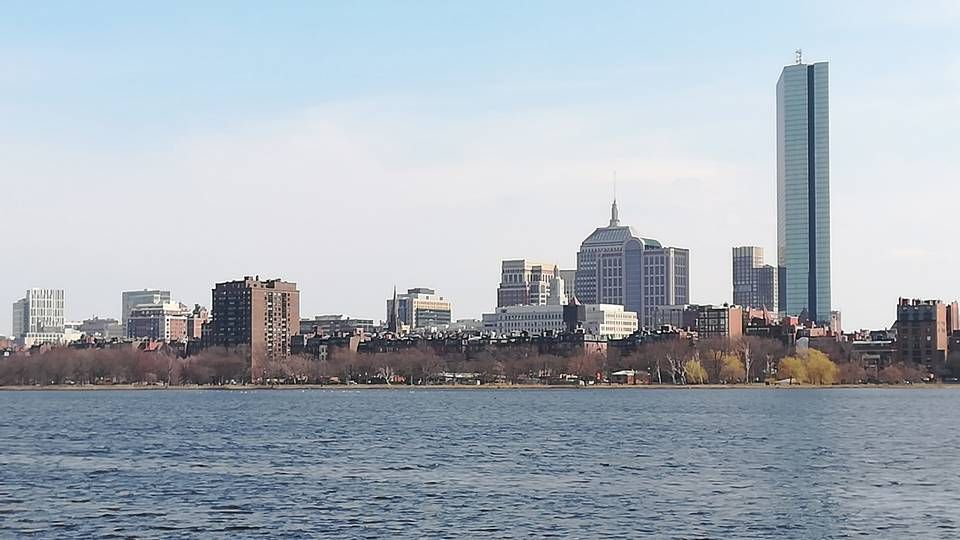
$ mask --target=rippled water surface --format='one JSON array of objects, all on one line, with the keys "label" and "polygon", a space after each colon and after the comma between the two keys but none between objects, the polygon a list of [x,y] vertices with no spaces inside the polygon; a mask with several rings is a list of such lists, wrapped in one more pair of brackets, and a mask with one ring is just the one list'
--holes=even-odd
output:
[{"label": "rippled water surface", "polygon": [[440,537],[927,538],[960,538],[960,390],[833,389],[827,390],[432,390],[0,392],[0,537],[336,537],[341,538]]}]

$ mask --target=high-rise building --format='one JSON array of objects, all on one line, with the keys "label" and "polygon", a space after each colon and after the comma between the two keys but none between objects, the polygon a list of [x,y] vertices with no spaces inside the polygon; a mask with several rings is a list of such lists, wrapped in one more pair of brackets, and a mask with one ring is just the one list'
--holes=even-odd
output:
[{"label": "high-rise building", "polygon": [[398,295],[394,292],[394,298],[386,300],[387,308],[387,318],[391,326],[397,326],[390,331],[400,331],[401,325],[411,329],[420,329],[435,326],[447,325],[451,323],[451,302],[437,294],[435,290],[427,288],[409,288],[407,293]]},{"label": "high-rise building", "polygon": [[262,380],[266,361],[273,358],[282,358],[290,354],[290,337],[298,333],[300,308],[299,293],[295,283],[275,279],[262,281],[257,277],[248,276],[241,280],[217,283],[212,292],[212,315],[209,343],[216,346],[232,347],[247,346],[250,350],[252,380]]},{"label": "high-rise building", "polygon": [[64,315],[64,291],[60,289],[53,289],[33,288],[26,291],[25,297],[19,300],[13,304],[13,337],[20,340],[25,345],[48,343],[61,343],[64,339],[65,322]]},{"label": "high-rise building", "polygon": [[762,308],[774,313],[778,312],[778,273],[775,267],[764,264],[763,248],[751,246],[733,247],[733,304],[745,307]]},{"label": "high-rise building", "polygon": [[139,305],[153,305],[171,303],[171,291],[142,289],[144,290],[128,291],[122,292],[121,320],[121,324],[126,332],[128,318],[132,310]]},{"label": "high-rise building", "polygon": [[666,247],[656,240],[640,237],[632,227],[620,225],[617,203],[614,199],[611,211],[611,219],[608,226],[598,228],[584,240],[578,253],[575,290],[577,300],[585,304],[612,304],[625,306],[626,310],[638,313],[643,326],[652,327],[654,307],[664,305],[685,304],[689,302],[689,249]]},{"label": "high-rise building", "polygon": [[804,64],[799,62],[784,68],[777,84],[777,156],[779,304],[780,311],[787,315],[800,315],[805,312],[810,320],[829,324],[831,310],[829,121],[828,66],[826,62]]},{"label": "high-rise building", "polygon": [[531,261],[523,259],[502,260],[501,280],[497,293],[498,298],[497,307],[520,305],[545,305],[550,294],[550,280],[557,276],[559,272],[556,265]]}]

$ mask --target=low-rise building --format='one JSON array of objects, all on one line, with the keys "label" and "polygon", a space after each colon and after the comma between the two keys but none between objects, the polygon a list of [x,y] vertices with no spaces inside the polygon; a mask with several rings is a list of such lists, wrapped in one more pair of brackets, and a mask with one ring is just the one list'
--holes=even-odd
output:
[{"label": "low-rise building", "polygon": [[370,334],[377,333],[383,326],[372,319],[356,318],[337,314],[335,315],[321,315],[310,318],[302,318],[300,321],[300,334],[309,334],[318,333],[322,335],[332,336],[342,333],[351,334],[359,330],[366,334]]},{"label": "low-rise building", "polygon": [[606,304],[580,305],[549,305],[512,306],[500,307],[493,313],[483,315],[484,330],[500,335],[516,334],[543,335],[573,330],[579,327],[585,334],[613,339],[620,339],[633,333],[638,329],[638,318],[635,312],[626,311],[623,306]]}]

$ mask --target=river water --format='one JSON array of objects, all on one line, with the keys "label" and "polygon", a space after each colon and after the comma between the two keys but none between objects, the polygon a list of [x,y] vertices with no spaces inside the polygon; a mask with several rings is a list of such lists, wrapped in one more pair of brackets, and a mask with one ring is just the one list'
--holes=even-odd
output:
[{"label": "river water", "polygon": [[947,389],[707,390],[398,390],[0,392],[0,537],[324,537],[347,538],[436,537],[785,538],[960,538],[960,391]]}]

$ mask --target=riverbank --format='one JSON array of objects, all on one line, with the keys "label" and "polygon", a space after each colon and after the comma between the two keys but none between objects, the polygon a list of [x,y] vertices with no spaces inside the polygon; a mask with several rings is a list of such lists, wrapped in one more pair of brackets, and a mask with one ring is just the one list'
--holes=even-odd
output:
[{"label": "riverbank", "polygon": [[133,384],[75,385],[19,386],[0,386],[0,391],[126,391],[134,390],[151,391],[176,390],[215,391],[263,391],[318,390],[341,391],[364,390],[406,390],[411,391],[456,390],[468,391],[477,390],[614,390],[667,390],[671,389],[698,390],[726,390],[739,389],[762,390],[819,389],[848,389],[852,388],[867,389],[899,388],[904,389],[960,389],[960,384],[840,384],[824,386],[806,384],[786,385],[769,385],[759,383],[755,384],[732,384],[674,385],[666,384],[622,385],[612,384],[581,386],[565,385],[519,384],[455,385],[369,385],[365,384],[333,385],[306,384],[302,385],[182,385],[173,386]]}]

